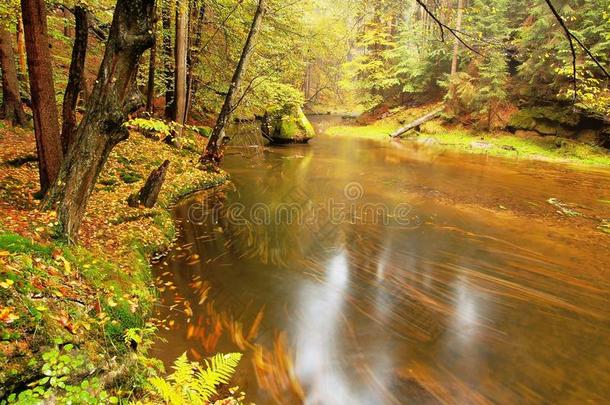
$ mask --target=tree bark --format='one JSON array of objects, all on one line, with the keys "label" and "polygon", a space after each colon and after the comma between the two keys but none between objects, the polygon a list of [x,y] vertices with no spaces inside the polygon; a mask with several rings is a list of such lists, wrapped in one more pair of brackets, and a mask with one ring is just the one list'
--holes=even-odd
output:
[{"label": "tree bark", "polygon": [[172,44],[171,27],[172,29],[172,19],[174,16],[175,5],[175,0],[164,0],[164,5],[162,11],[163,41],[164,65],[164,80],[166,89],[165,96],[165,117],[169,119],[174,116],[174,72],[174,52]]},{"label": "tree bark", "polygon": [[441,114],[445,107],[441,105],[440,107],[425,115],[415,120],[393,132],[390,136],[394,138],[398,137],[412,129],[416,128],[428,121],[432,120]]},{"label": "tree bark", "polygon": [[[453,54],[452,57],[451,74],[452,76],[457,73],[458,61],[459,42],[458,38],[454,38]],[[461,28],[463,11],[463,0],[458,0],[456,24],[455,30],[460,32]]]},{"label": "tree bark", "polygon": [[45,4],[45,0],[21,0],[21,4],[24,28],[31,97],[37,148],[39,159],[39,168],[41,191],[43,195],[52,183],[57,179],[63,158],[58,117],[58,111],[53,78],[52,63],[49,48]]},{"label": "tree bark", "polygon": [[27,67],[26,54],[23,21],[19,15],[17,25],[17,51],[19,59],[19,70],[22,80],[26,80],[27,74]]},{"label": "tree bark", "polygon": [[194,26],[192,35],[193,41],[189,48],[187,56],[187,98],[185,115],[185,119],[187,122],[192,106],[193,100],[197,90],[197,84],[194,79],[194,68],[196,64],[200,59],[201,45],[205,15],[205,5],[204,1],[200,1],[198,10],[197,11],[197,22]]},{"label": "tree bark", "polygon": [[128,132],[122,125],[134,106],[128,103],[136,76],[138,62],[144,51],[153,45],[154,13],[154,0],[118,0],[103,59],[95,85],[87,104],[86,113],[76,132],[75,139],[62,166],[58,181],[54,183],[44,202],[43,207],[49,208],[56,202],[61,231],[71,242],[76,241],[80,225],[90,196],[98,176],[114,147],[121,141],[128,137]]},{"label": "tree bark", "polygon": [[240,85],[252,54],[257,36],[260,30],[266,10],[266,0],[258,0],[258,4],[249,33],[233,76],[222,108],[205,150],[202,155],[200,160],[202,164],[206,164],[219,165],[222,159],[222,139],[224,136],[224,129],[229,120],[234,107],[233,105],[235,95]]},{"label": "tree bark", "polygon": [[[149,62],[149,69],[148,73],[146,111],[152,115],[154,112],[155,81],[156,69],[156,63],[158,31],[158,25],[156,22],[153,33],[153,43],[152,47],[150,51]],[[154,9],[155,18],[157,18],[157,7],[155,4],[155,11]]]},{"label": "tree bark", "polygon": [[84,73],[88,39],[88,29],[89,27],[87,10],[81,6],[76,6],[74,12],[76,22],[75,25],[75,39],[73,47],[68,81],[63,102],[63,122],[61,135],[64,155],[73,141],[77,122],[76,117],[76,109],[79,95],[84,85]]},{"label": "tree bark", "polygon": [[175,58],[175,90],[174,115],[173,120],[183,125],[185,121],[187,84],[186,81],[187,59],[188,27],[188,0],[178,0],[176,12]]},{"label": "tree bark", "polygon": [[10,120],[12,124],[22,126],[26,125],[26,116],[21,101],[19,90],[19,86],[12,43],[11,39],[11,35],[7,29],[0,23],[0,68],[2,72],[3,111],[5,119]]},{"label": "tree bark", "polygon": [[137,207],[143,205],[147,208],[152,208],[156,204],[160,191],[165,179],[166,173],[170,163],[170,160],[165,160],[163,164],[152,172],[149,176],[144,186],[140,190],[139,192],[129,197],[128,204],[133,207]]},{"label": "tree bark", "polygon": [[70,15],[69,17],[70,12],[65,8],[64,7],[63,12],[64,36],[68,38],[72,36],[70,22]]}]

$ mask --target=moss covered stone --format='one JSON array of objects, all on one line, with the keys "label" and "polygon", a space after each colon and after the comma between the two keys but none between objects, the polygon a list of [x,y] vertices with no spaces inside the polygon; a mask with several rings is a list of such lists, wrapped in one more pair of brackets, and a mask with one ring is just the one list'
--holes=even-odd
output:
[{"label": "moss covered stone", "polygon": [[268,138],[274,143],[305,143],[316,136],[314,128],[300,107],[294,107],[286,111],[268,116],[267,122],[262,125],[268,125]]},{"label": "moss covered stone", "polygon": [[565,135],[566,127],[571,128],[576,127],[580,121],[580,116],[567,108],[557,107],[534,107],[520,110],[511,116],[508,125],[509,129],[516,130],[532,130],[544,135]]}]

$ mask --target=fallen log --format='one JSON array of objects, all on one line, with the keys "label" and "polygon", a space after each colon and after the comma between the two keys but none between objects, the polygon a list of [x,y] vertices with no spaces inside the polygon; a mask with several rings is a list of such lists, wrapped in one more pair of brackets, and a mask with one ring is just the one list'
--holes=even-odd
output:
[{"label": "fallen log", "polygon": [[165,179],[166,172],[170,163],[169,160],[165,160],[163,164],[152,172],[148,178],[145,184],[138,193],[131,195],[128,200],[129,206],[136,207],[143,205],[147,208],[152,208],[156,203],[162,185]]},{"label": "fallen log", "polygon": [[393,132],[390,136],[394,138],[399,137],[410,130],[414,129],[426,122],[439,116],[444,109],[444,106],[441,106],[436,109],[400,128]]}]

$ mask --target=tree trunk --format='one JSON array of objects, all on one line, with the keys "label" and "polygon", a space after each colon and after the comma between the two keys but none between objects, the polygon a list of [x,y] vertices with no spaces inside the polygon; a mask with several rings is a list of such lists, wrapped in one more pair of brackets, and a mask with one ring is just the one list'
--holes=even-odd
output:
[{"label": "tree trunk", "polygon": [[229,120],[234,107],[233,105],[236,92],[240,85],[247,67],[254,48],[255,41],[261,27],[266,8],[265,0],[258,0],[258,4],[249,33],[233,76],[222,108],[205,150],[200,159],[203,164],[208,164],[219,165],[222,159],[222,139],[224,136],[224,129]]},{"label": "tree trunk", "polygon": [[72,52],[72,56],[68,81],[63,102],[63,125],[61,134],[64,155],[73,141],[77,122],[76,117],[76,109],[79,95],[84,85],[84,73],[88,39],[88,27],[89,27],[87,10],[81,6],[76,6],[74,12],[76,22],[75,25],[75,39]]},{"label": "tree trunk", "polygon": [[180,124],[184,124],[185,120],[187,83],[186,85],[187,55],[188,31],[188,0],[178,0],[176,15],[175,55],[175,90],[174,115],[173,119]]},{"label": "tree trunk", "polygon": [[398,137],[412,129],[414,129],[418,127],[426,122],[431,120],[435,118],[441,114],[444,110],[444,106],[440,106],[440,107],[432,111],[402,127],[393,132],[390,136],[394,138]]},{"label": "tree trunk", "polygon": [[65,8],[63,8],[63,14],[64,32],[64,36],[68,38],[70,38],[72,35],[70,23],[71,18],[70,17],[70,12]]},{"label": "tree trunk", "polygon": [[164,0],[164,5],[162,11],[163,41],[164,65],[164,80],[166,89],[165,96],[165,118],[172,118],[174,115],[174,63],[174,54],[172,44],[171,27],[172,29],[172,19],[174,16],[175,5],[175,0]]},{"label": "tree trunk", "polygon": [[128,204],[133,207],[137,207],[143,205],[147,208],[153,208],[157,201],[160,191],[165,179],[166,173],[170,163],[170,160],[165,160],[163,164],[152,172],[149,176],[144,186],[141,188],[139,192],[129,197]]},{"label": "tree trunk", "polygon": [[27,66],[26,55],[25,42],[23,22],[21,16],[19,16],[17,26],[17,51],[19,59],[19,69],[22,80],[26,80],[27,74]]},{"label": "tree trunk", "polygon": [[15,125],[22,126],[26,124],[26,116],[21,101],[19,90],[19,84],[15,64],[15,60],[10,32],[0,23],[0,68],[2,72],[3,107],[5,119],[9,120]]},{"label": "tree trunk", "polygon": [[[156,69],[157,40],[158,36],[158,25],[155,21],[155,27],[153,33],[153,43],[152,47],[150,51],[149,64],[148,78],[147,87],[147,92],[146,111],[152,115],[154,112],[155,81]],[[155,11],[154,9],[155,18],[157,18],[157,8],[155,4]]]},{"label": "tree trunk", "polygon": [[22,14],[23,18],[29,77],[36,141],[39,159],[39,170],[42,195],[46,192],[49,186],[57,179],[63,158],[58,117],[58,112],[53,79],[52,63],[49,48],[45,4],[45,0],[21,0]]},{"label": "tree trunk", "polygon": [[194,80],[194,68],[196,64],[200,59],[201,45],[204,24],[205,10],[205,5],[204,1],[200,1],[198,10],[197,11],[197,22],[194,26],[192,35],[193,41],[189,48],[187,55],[187,98],[185,115],[185,119],[187,122],[192,106],[193,100],[197,90],[196,82]]},{"label": "tree trunk", "polygon": [[[459,40],[456,38],[454,38],[453,54],[452,57],[451,74],[453,77],[457,72],[458,62]],[[460,31],[461,29],[463,9],[463,0],[458,0],[456,25],[455,27],[456,31]]]},{"label": "tree trunk", "polygon": [[121,141],[128,137],[128,132],[122,125],[134,106],[126,103],[132,94],[133,83],[136,79],[137,64],[144,51],[152,46],[154,23],[154,0],[118,0],[99,73],[87,105],[86,113],[76,132],[75,139],[62,166],[59,178],[49,192],[43,206],[47,208],[58,202],[58,217],[63,234],[72,242],[76,240],[83,215],[98,176],[114,147]]}]

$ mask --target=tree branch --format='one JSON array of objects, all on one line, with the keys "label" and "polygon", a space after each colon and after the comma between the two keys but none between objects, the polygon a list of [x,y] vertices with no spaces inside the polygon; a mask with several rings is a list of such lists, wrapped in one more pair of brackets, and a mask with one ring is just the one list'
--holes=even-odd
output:
[{"label": "tree branch", "polygon": [[473,48],[468,44],[458,35],[457,31],[440,21],[433,12],[428,9],[428,8],[422,0],[415,0],[423,9],[436,23],[439,27],[441,35],[441,39],[444,43],[445,38],[444,35],[444,29],[446,29],[463,45],[472,52],[480,56],[485,56]]},{"label": "tree branch", "polygon": [[576,53],[572,38],[572,34],[571,33],[565,24],[562,18],[558,13],[553,5],[550,0],[545,0],[555,17],[563,29],[570,46],[570,50],[572,55],[572,70],[573,98],[573,102],[576,102],[577,92],[577,76],[576,57]]}]

